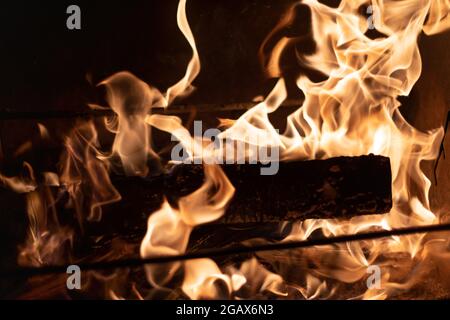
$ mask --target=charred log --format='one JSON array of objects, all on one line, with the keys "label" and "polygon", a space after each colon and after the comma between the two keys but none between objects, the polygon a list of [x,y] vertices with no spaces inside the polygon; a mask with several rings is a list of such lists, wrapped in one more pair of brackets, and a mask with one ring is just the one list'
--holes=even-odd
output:
[{"label": "charred log", "polygon": [[[391,183],[391,171],[389,159],[381,156],[369,155],[356,157],[340,157],[323,160],[318,160],[287,162],[280,162],[278,172],[273,175],[261,175],[261,165],[244,164],[238,165],[222,165],[223,169],[236,191],[224,215],[218,222],[227,224],[244,223],[260,223],[314,219],[349,218],[362,215],[387,213],[392,208]],[[203,170],[201,165],[188,165],[184,164],[176,167],[165,180],[164,192],[171,203],[176,204],[179,197],[186,195],[198,188],[203,180]]]},{"label": "charred log", "polygon": [[[392,206],[391,187],[391,172],[389,159],[381,156],[368,155],[356,157],[340,157],[321,160],[286,162],[279,163],[279,169],[276,175],[260,175],[261,166],[249,164],[237,165],[222,165],[223,169],[236,190],[222,218],[212,223],[237,227],[247,234],[248,230],[256,226],[260,230],[263,224],[275,225],[280,222],[310,219],[348,219],[356,216],[387,213]],[[175,208],[180,197],[186,196],[199,188],[204,180],[203,165],[183,164],[175,167],[167,174],[151,178],[129,177],[113,177],[112,181],[123,199],[103,207],[102,219],[97,222],[86,223],[83,227],[87,235],[101,236],[114,234],[140,236],[145,232],[147,218],[153,212],[159,209],[166,198]],[[67,218],[69,209],[63,205],[64,199],[61,208]]]}]

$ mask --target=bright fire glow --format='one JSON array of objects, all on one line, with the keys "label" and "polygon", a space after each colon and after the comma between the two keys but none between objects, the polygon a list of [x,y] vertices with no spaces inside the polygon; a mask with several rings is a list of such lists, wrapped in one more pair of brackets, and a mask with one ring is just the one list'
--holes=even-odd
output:
[{"label": "bright fire glow", "polygon": [[[305,239],[319,229],[327,236],[349,234],[376,229],[387,229],[437,223],[440,217],[431,211],[428,197],[430,181],[419,167],[422,161],[435,159],[443,133],[442,128],[422,133],[410,125],[400,113],[398,97],[408,95],[421,74],[421,59],[416,39],[423,30],[428,36],[450,28],[450,3],[439,0],[372,0],[374,27],[383,35],[373,40],[366,36],[368,26],[366,18],[357,13],[361,6],[370,2],[361,0],[343,0],[338,8],[331,8],[314,0],[303,0],[311,12],[313,37],[316,44],[316,53],[299,57],[304,64],[326,76],[325,81],[315,82],[301,75],[295,83],[306,99],[288,118],[286,131],[280,134],[269,120],[269,114],[275,111],[287,97],[285,79],[280,78],[267,98],[235,120],[222,120],[223,130],[220,137],[249,142],[257,135],[268,144],[279,148],[282,161],[376,154],[390,157],[392,172],[393,207],[390,214],[358,217],[348,221],[310,220],[297,223],[285,240]],[[345,298],[385,299],[413,286],[427,271],[426,257],[432,256],[448,262],[450,258],[445,244],[448,239],[434,238],[425,243],[423,234],[291,251],[288,255],[278,252],[262,253],[236,267],[221,267],[211,259],[147,266],[145,270],[149,283],[156,288],[171,288],[177,285],[190,299],[240,297],[254,297],[261,293],[268,293],[282,297],[294,295],[308,299],[333,297],[339,286],[364,280],[369,266],[376,263],[383,269],[380,288],[368,288]],[[147,166],[149,159],[158,160],[158,156],[151,146],[151,127],[175,134],[192,156],[191,146],[202,142],[192,137],[178,117],[151,114],[154,107],[169,107],[175,98],[189,94],[192,90],[191,84],[200,71],[200,60],[186,14],[186,0],[180,0],[177,15],[178,26],[192,48],[193,54],[183,78],[163,93],[126,72],[116,74],[101,83],[107,87],[109,105],[117,116],[105,122],[108,129],[116,135],[110,154],[99,153],[96,130],[92,124],[82,124],[67,141],[62,173],[59,180],[69,191],[79,219],[100,220],[102,205],[120,200],[120,196],[109,179],[109,169],[120,167],[128,175],[146,176],[153,170]],[[140,246],[140,256],[145,257],[180,254],[187,250],[190,235],[194,227],[219,219],[236,191],[218,165],[205,165],[205,183],[200,189],[180,199],[176,209],[166,201],[160,209],[149,216],[147,232]],[[32,184],[27,184],[0,176],[1,180],[19,191],[29,191],[29,207],[33,217],[42,217],[46,211]],[[267,74],[281,77],[280,56],[292,39],[284,37],[278,42],[267,58]],[[45,223],[35,218],[31,241],[24,253],[28,258],[44,235]],[[294,11],[290,11],[276,28],[281,28],[293,19]],[[284,281],[292,272],[302,279],[295,285]],[[396,261],[386,259],[391,253],[405,258]],[[65,238],[55,236],[49,245],[69,238],[66,233]],[[397,268],[402,268],[404,274],[398,276]],[[37,261],[43,262],[40,250]],[[179,283],[176,278],[181,274],[183,280]],[[86,197],[86,188],[93,192]],[[114,291],[111,296],[120,298]]]}]

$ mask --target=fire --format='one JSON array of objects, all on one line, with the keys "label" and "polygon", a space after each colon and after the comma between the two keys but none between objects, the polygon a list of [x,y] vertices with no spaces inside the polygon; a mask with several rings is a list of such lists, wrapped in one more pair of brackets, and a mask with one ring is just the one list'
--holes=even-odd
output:
[{"label": "fire", "polygon": [[[186,251],[190,234],[195,226],[213,221],[219,218],[224,214],[226,205],[234,194],[234,189],[219,166],[205,166],[205,182],[202,187],[193,193],[180,199],[178,211],[165,202],[160,210],[149,217],[147,232],[141,244],[140,252],[142,257],[177,254],[183,253]],[[212,283],[206,284],[216,278],[222,277],[218,267],[210,258],[185,262],[184,267],[186,275],[183,285],[183,291],[192,298],[198,298],[198,286],[212,286]],[[146,266],[147,279],[155,286],[163,285],[169,281],[178,269],[182,267],[181,263],[174,263],[169,265],[151,266]],[[199,293],[205,293],[202,289]]]},{"label": "fire", "polygon": [[[429,34],[445,30],[448,26],[448,8],[438,1],[373,1],[375,28],[385,36],[371,40],[366,36],[367,26],[356,11],[366,1],[342,1],[338,8],[333,9],[313,0],[302,1],[311,9],[312,23],[312,34],[317,47],[314,54],[299,57],[303,63],[327,76],[326,80],[316,83],[304,76],[298,78],[297,85],[305,97],[303,104],[289,117],[286,131],[280,136],[269,121],[268,114],[275,111],[286,97],[283,79],[279,81],[269,96],[231,124],[221,135],[225,138],[248,141],[250,137],[263,134],[269,143],[280,148],[281,160],[311,159],[347,155],[379,154],[390,158],[393,172],[393,209],[387,216],[357,217],[348,222],[325,220],[308,221],[297,224],[286,240],[305,239],[313,232],[320,229],[326,236],[348,234],[376,228],[386,229],[437,222],[440,218],[430,211],[428,196],[430,182],[420,168],[421,161],[435,159],[443,133],[442,128],[425,133],[420,132],[407,123],[399,111],[398,95],[408,95],[421,73],[421,62],[416,39],[422,30]],[[315,265],[314,272],[305,274],[306,288],[299,290],[305,298],[315,298],[332,295],[335,288],[328,286],[325,279],[335,279],[345,283],[353,283],[365,277],[367,268],[386,252],[407,253],[411,259],[423,260],[424,236],[410,236],[401,239],[397,238],[340,245],[336,248],[316,248],[308,251],[308,257]],[[382,289],[370,289],[360,298],[386,298],[398,288],[413,285],[392,280],[389,271],[384,273]],[[274,48],[268,60],[268,74],[280,76],[279,59],[290,39],[282,38]],[[209,275],[218,274],[218,269],[206,268],[202,275],[196,274],[195,280],[199,281],[209,269]],[[274,264],[277,256],[265,254],[259,257]],[[280,24],[289,23],[294,13],[290,12]],[[296,263],[290,263],[287,268],[296,268]],[[409,282],[417,281],[417,277],[409,277]],[[421,187],[413,191],[413,183]],[[167,131],[172,133],[175,128],[170,126]]]},{"label": "fire", "polygon": [[[306,98],[288,118],[286,131],[280,134],[269,120],[269,114],[275,112],[287,97],[286,82],[282,75],[281,56],[293,39],[282,37],[264,60],[268,75],[279,77],[278,81],[268,96],[237,119],[222,119],[220,138],[243,142],[249,150],[254,138],[279,150],[281,161],[364,155],[371,153],[390,157],[392,171],[393,209],[386,215],[356,217],[346,222],[334,220],[312,220],[296,223],[284,241],[306,239],[318,230],[326,236],[349,234],[376,229],[388,229],[440,222],[440,217],[431,211],[428,197],[430,182],[420,167],[421,162],[435,159],[443,133],[442,128],[422,133],[408,123],[400,112],[398,97],[408,95],[421,74],[421,58],[416,40],[422,31],[429,35],[450,29],[450,4],[439,0],[371,0],[374,27],[381,35],[373,40],[366,35],[369,26],[359,10],[368,1],[342,0],[338,8],[331,8],[315,0],[303,0],[311,12],[312,34],[316,47],[315,53],[298,56],[302,64],[321,73],[326,79],[317,83],[302,74],[296,81],[296,85]],[[427,258],[432,256],[448,262],[447,239],[422,235],[412,235],[291,251],[289,255],[278,252],[261,253],[238,266],[222,267],[210,259],[145,266],[147,281],[155,288],[180,288],[190,299],[246,298],[268,293],[281,297],[297,297],[312,299],[333,297],[339,288],[365,279],[370,266],[377,264],[382,270],[381,286],[368,288],[345,298],[384,299],[413,286],[427,271]],[[186,15],[186,0],[180,0],[177,15],[178,26],[192,48],[193,54],[183,78],[163,93],[127,72],[117,73],[100,83],[107,87],[107,101],[117,117],[105,120],[105,126],[115,137],[110,153],[100,152],[95,126],[91,123],[81,124],[66,142],[66,151],[59,180],[69,193],[80,224],[85,220],[101,220],[101,206],[121,200],[109,177],[110,170],[121,170],[128,175],[147,176],[161,170],[159,155],[152,148],[151,129],[155,128],[173,134],[185,147],[190,157],[210,158],[211,154],[199,154],[194,151],[206,142],[191,135],[177,116],[151,114],[154,108],[169,108],[174,99],[192,93],[192,83],[200,71],[200,59]],[[192,230],[197,226],[217,220],[222,216],[235,191],[220,166],[207,164],[205,168],[205,181],[198,190],[180,199],[176,207],[165,201],[159,210],[149,215],[146,234],[140,246],[140,257],[151,257],[186,253]],[[47,224],[37,218],[49,214],[41,198],[34,190],[35,185],[0,176],[1,181],[16,190],[29,192],[29,212],[32,216],[31,252],[35,252]],[[292,9],[274,30],[278,30],[289,24],[296,15]],[[54,247],[62,238],[58,237],[48,240],[48,245]],[[50,261],[39,254],[39,263]],[[388,259],[390,254],[395,254],[402,259]],[[121,298],[113,289],[109,296]],[[136,296],[143,298],[135,288]],[[148,166],[151,161],[159,165]],[[250,243],[261,241],[253,238]]]},{"label": "fire", "polygon": [[[102,212],[101,207],[106,204],[112,203],[120,200],[120,195],[110,181],[107,165],[100,159],[101,155],[98,149],[98,139],[96,130],[92,122],[82,124],[74,130],[73,134],[66,140],[66,151],[63,155],[62,159],[61,182],[66,189],[71,198],[72,205],[76,212],[78,220],[81,226],[84,219],[96,221],[100,220]],[[84,216],[87,212],[87,217]]]},{"label": "fire", "polygon": [[184,77],[175,84],[168,89],[165,97],[166,105],[168,105],[177,97],[187,95],[192,92],[193,88],[191,84],[200,72],[200,60],[193,35],[190,29],[186,14],[186,0],[180,0],[178,7],[177,14],[177,20],[178,26],[181,31],[185,37],[192,49],[193,55],[189,63]]},{"label": "fire", "polygon": [[111,122],[106,122],[107,128],[115,134],[114,142],[112,147],[111,162],[114,163],[114,158],[118,158],[119,162],[118,166],[121,166],[127,175],[135,175],[146,176],[148,173],[147,162],[148,158],[155,158],[159,157],[152,151],[150,144],[150,129],[145,122],[145,115],[149,113],[152,107],[156,103],[161,102],[162,97],[159,91],[151,87],[128,72],[121,72],[107,79],[100,84],[106,86],[107,92],[107,99],[112,109],[118,117]]}]

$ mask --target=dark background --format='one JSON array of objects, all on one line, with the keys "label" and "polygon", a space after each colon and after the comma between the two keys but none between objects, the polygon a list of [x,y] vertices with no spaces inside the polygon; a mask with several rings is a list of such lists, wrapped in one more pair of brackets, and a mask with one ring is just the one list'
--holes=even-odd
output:
[{"label": "dark background", "polygon": [[[99,93],[94,85],[118,71],[127,70],[163,91],[183,76],[192,53],[190,48],[176,24],[177,0],[131,0],[127,1],[87,0],[63,1],[22,1],[3,3],[0,12],[0,61],[1,65],[0,110],[24,111],[63,110],[75,110],[86,109],[86,103],[98,101]],[[187,4],[187,16],[199,50],[202,69],[194,84],[199,89],[189,98],[191,102],[210,103],[249,102],[257,95],[266,94],[273,86],[274,80],[265,78],[258,56],[258,51],[264,39],[274,27],[287,9],[296,0],[189,0]],[[449,33],[429,37],[421,37],[420,44],[423,61],[423,75],[416,87],[433,84],[433,95],[442,90],[446,104],[450,85],[447,74],[450,69]],[[82,30],[68,30],[66,26],[66,8],[71,4],[80,5],[82,13]],[[307,34],[309,27],[309,16],[306,10],[299,18],[289,35]],[[420,100],[419,93],[413,92],[412,96],[416,103]],[[327,4],[335,6],[339,1],[324,0]],[[308,48],[309,43],[300,43],[299,48]],[[285,64],[295,64],[294,58]]]},{"label": "dark background", "polygon": [[[0,88],[0,109],[31,111],[38,109],[57,110],[85,108],[86,103],[93,101],[93,85],[118,71],[127,70],[163,91],[182,77],[192,54],[189,45],[176,25],[177,0],[155,1],[142,0],[114,1],[99,0],[95,1],[32,1],[10,2],[2,6],[0,19],[2,84]],[[199,50],[202,69],[194,84],[198,89],[191,99],[205,103],[241,101],[250,101],[254,96],[267,92],[274,82],[265,79],[257,57],[258,50],[264,38],[275,25],[292,0],[249,0],[239,1],[221,0],[215,1],[195,0],[187,2],[187,16]],[[72,3],[81,7],[82,30],[68,30],[66,26],[66,8]]]}]

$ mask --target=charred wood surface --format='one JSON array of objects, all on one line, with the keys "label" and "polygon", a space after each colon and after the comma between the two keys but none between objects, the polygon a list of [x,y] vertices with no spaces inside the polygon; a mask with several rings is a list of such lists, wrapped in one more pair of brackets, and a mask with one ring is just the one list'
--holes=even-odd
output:
[{"label": "charred wood surface", "polygon": [[[278,172],[274,175],[260,175],[261,166],[248,164],[236,165],[222,165],[223,169],[236,191],[220,223],[249,223],[291,221],[310,219],[350,218],[354,216],[370,214],[379,214],[388,212],[392,206],[391,183],[391,171],[389,159],[381,156],[370,155],[355,157],[340,157],[323,160],[318,160],[287,162],[280,162]],[[203,180],[203,169],[201,165],[178,165],[165,180],[165,194],[174,205],[179,197],[188,194],[200,186]]]},{"label": "charred wood surface", "polygon": [[[224,216],[211,224],[198,229],[196,239],[214,238],[215,233],[220,239],[222,234],[234,235],[227,240],[238,242],[251,234],[256,237],[263,236],[274,238],[282,237],[277,226],[279,222],[312,219],[348,219],[355,216],[386,213],[392,207],[391,186],[391,172],[389,159],[381,156],[368,155],[357,157],[341,157],[322,160],[287,162],[280,163],[277,175],[268,176],[260,175],[260,166],[248,164],[240,165],[222,165],[223,169],[236,190]],[[165,198],[175,207],[179,198],[189,194],[198,189],[204,181],[203,166],[183,164],[175,167],[167,174],[151,178],[127,177],[113,177],[112,181],[122,197],[121,201],[104,206],[101,220],[83,224],[84,238],[88,243],[81,248],[91,248],[92,244],[87,238],[104,239],[97,244],[102,247],[108,240],[118,236],[140,239],[145,232],[149,215],[159,209]],[[59,215],[63,217],[75,216],[73,210],[65,206],[66,201],[63,196],[58,208]],[[68,225],[77,224],[69,219]],[[26,216],[24,208],[22,216]],[[81,257],[86,253],[80,252]]]},{"label": "charred wood surface", "polygon": [[[211,224],[227,224],[241,227],[256,226],[262,223],[273,223],[311,219],[349,219],[356,216],[387,213],[392,208],[391,179],[391,170],[389,158],[372,155],[355,157],[339,157],[322,160],[283,162],[279,163],[279,169],[276,175],[260,175],[261,165],[244,164],[222,165],[223,170],[236,190],[222,218]],[[122,233],[127,230],[146,227],[145,221],[150,214],[158,209],[166,198],[172,206],[176,207],[179,199],[198,189],[204,181],[203,165],[182,164],[175,167],[167,174],[151,178],[127,177],[116,177],[112,181],[122,196],[122,200],[105,208],[102,220],[93,226],[100,233],[105,232],[105,224],[108,231]]]}]

